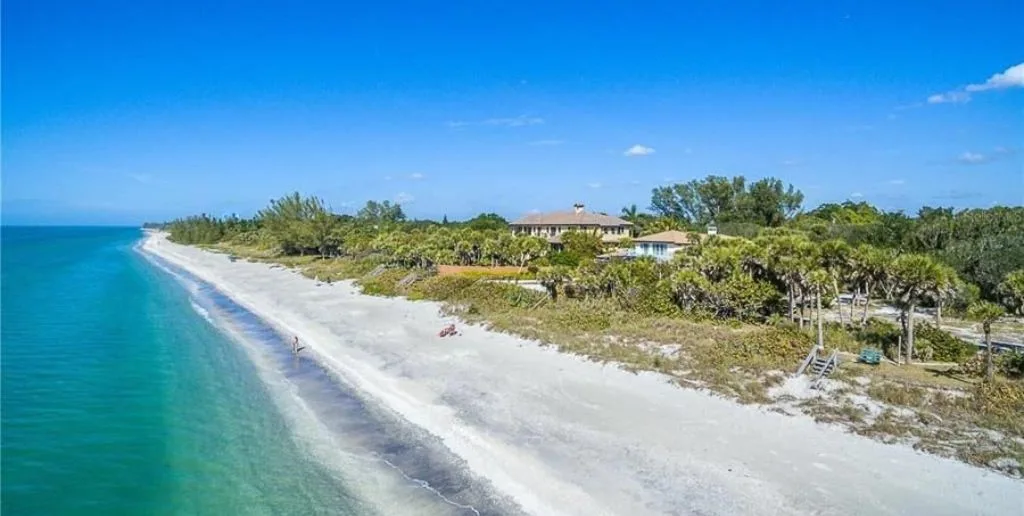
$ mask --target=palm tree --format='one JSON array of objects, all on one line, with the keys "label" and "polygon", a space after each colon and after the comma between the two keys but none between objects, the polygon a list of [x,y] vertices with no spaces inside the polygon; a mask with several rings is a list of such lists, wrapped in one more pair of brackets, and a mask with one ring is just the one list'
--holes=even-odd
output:
[{"label": "palm tree", "polygon": [[629,206],[623,207],[621,211],[622,218],[632,224],[631,231],[631,236],[635,237],[639,235],[641,215],[635,203]]},{"label": "palm tree", "polygon": [[550,248],[550,244],[542,238],[537,236],[522,236],[514,239],[511,244],[511,251],[515,257],[515,261],[519,268],[520,273],[529,261],[543,256]]},{"label": "palm tree", "polygon": [[654,233],[673,230],[684,230],[684,225],[679,220],[667,217],[659,217],[649,221],[643,229],[646,232]]},{"label": "palm tree", "polygon": [[[851,252],[850,262],[852,276],[854,280],[863,290],[865,298],[860,324],[864,325],[867,319],[870,301],[872,295],[878,287],[887,281],[890,259],[886,253],[869,245],[863,244]],[[851,316],[853,310],[851,305]]]},{"label": "palm tree", "polygon": [[541,271],[538,275],[539,281],[547,290],[552,300],[557,300],[560,286],[567,282],[571,279],[570,268],[563,266],[557,266]]},{"label": "palm tree", "polygon": [[822,269],[816,269],[809,272],[807,276],[807,284],[811,292],[814,293],[816,309],[817,335],[817,344],[819,348],[824,348],[823,335],[823,323],[821,298],[824,293],[828,292],[832,283],[832,278],[829,273]]},{"label": "palm tree", "polygon": [[[792,321],[795,316],[795,310],[798,294],[802,295],[804,283],[807,273],[811,267],[814,249],[810,242],[801,237],[787,235],[760,241],[765,248],[766,263],[767,267],[775,276],[778,280],[786,286],[788,302],[788,316]],[[801,298],[800,308],[801,312],[799,326],[803,327],[803,303]]]},{"label": "palm tree", "polygon": [[914,322],[913,317],[916,306],[923,298],[936,289],[936,285],[942,281],[943,272],[938,264],[927,255],[907,254],[898,257],[892,264],[892,272],[895,289],[898,294],[897,301],[902,311],[906,324],[906,355],[908,364],[912,361],[914,346]]},{"label": "palm tree", "polygon": [[994,374],[993,357],[993,353],[991,341],[991,324],[1000,318],[1005,312],[1003,307],[994,303],[982,301],[971,305],[968,310],[968,314],[971,319],[982,323],[986,353],[986,377],[988,381],[992,381]]},{"label": "palm tree", "polygon": [[682,309],[688,312],[694,310],[705,297],[710,289],[710,284],[707,279],[694,269],[688,268],[683,268],[676,271],[669,279],[669,284],[675,303]]},{"label": "palm tree", "polygon": [[938,274],[936,277],[936,281],[932,286],[931,296],[936,304],[935,321],[936,327],[941,328],[942,322],[942,308],[945,301],[953,297],[956,293],[959,280],[955,270],[950,266],[943,264],[938,264]]},{"label": "palm tree", "polygon": [[[851,250],[847,243],[840,240],[831,240],[823,243],[819,246],[818,262],[831,279],[832,290],[837,297],[840,293],[840,280],[848,277],[851,266]],[[840,324],[845,324],[841,303],[838,308]]]},{"label": "palm tree", "polygon": [[1024,269],[1019,269],[1012,272],[1008,273],[999,287],[999,291],[1003,295],[1005,304],[1012,309],[1015,314],[1024,315]]}]

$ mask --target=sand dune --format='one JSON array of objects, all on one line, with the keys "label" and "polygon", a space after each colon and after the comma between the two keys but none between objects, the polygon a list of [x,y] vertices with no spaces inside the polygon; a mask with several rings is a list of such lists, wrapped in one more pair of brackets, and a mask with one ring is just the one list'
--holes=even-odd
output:
[{"label": "sand dune", "polygon": [[363,296],[348,282],[322,286],[291,271],[260,264],[228,261],[228,257],[170,243],[161,234],[148,234],[144,249],[194,273],[282,330],[297,335],[324,364],[382,406],[437,437],[476,474],[532,514],[752,514],[1024,514],[1024,483],[978,468],[847,434],[803,417],[789,417],[673,386],[655,374],[636,375],[543,348],[535,343],[473,327],[462,327],[463,336],[441,339],[435,334],[448,320],[438,315],[438,304]]}]

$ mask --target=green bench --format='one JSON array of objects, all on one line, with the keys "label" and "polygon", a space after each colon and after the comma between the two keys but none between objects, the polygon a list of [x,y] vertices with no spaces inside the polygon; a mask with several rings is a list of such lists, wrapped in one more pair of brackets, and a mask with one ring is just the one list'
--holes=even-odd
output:
[{"label": "green bench", "polygon": [[858,358],[858,361],[863,363],[872,365],[876,365],[880,364],[882,357],[881,351],[876,349],[868,348],[862,349]]}]

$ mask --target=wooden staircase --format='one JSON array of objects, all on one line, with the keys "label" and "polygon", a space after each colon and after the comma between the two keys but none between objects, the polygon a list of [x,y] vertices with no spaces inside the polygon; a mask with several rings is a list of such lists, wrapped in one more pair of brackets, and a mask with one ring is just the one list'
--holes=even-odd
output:
[{"label": "wooden staircase", "polygon": [[814,377],[812,381],[812,388],[819,388],[821,384],[821,380],[833,372],[839,365],[839,357],[838,350],[833,350],[832,353],[826,356],[819,347],[815,345],[804,360],[796,372],[795,377],[809,371]]}]

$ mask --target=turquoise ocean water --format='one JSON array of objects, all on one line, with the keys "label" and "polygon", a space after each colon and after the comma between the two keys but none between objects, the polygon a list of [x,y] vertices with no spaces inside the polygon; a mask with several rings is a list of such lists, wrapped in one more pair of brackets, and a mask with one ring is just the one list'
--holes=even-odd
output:
[{"label": "turquoise ocean water", "polygon": [[195,312],[187,290],[132,249],[141,236],[137,229],[75,228],[4,228],[2,234],[2,393],[2,513],[7,514],[342,514],[356,512],[337,477],[300,448],[243,351]]},{"label": "turquoise ocean water", "polygon": [[0,511],[5,515],[72,514],[347,514],[485,515],[519,513],[515,506],[475,479],[439,442],[365,399],[322,366],[312,354],[296,357],[289,350],[289,339],[223,294],[182,270],[137,250],[143,234],[135,228],[3,228],[2,232],[1,369],[2,373]]}]

